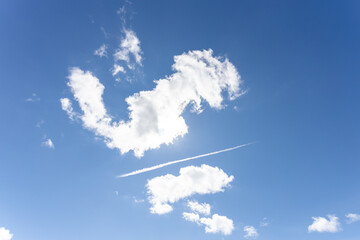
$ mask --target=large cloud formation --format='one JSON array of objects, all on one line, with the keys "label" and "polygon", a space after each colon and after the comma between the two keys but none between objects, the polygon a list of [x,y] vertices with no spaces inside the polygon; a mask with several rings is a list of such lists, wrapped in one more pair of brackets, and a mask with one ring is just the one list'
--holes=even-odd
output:
[{"label": "large cloud formation", "polygon": [[224,191],[225,187],[228,187],[230,182],[233,180],[234,176],[229,176],[221,169],[203,164],[201,167],[191,166],[181,168],[178,177],[170,174],[153,178],[149,180],[146,186],[148,195],[149,195],[148,199],[152,206],[150,209],[153,214],[164,214],[172,211],[173,209],[170,204],[180,200],[191,196],[195,194],[211,194]]},{"label": "large cloud formation", "polygon": [[13,236],[13,234],[11,234],[9,230],[4,228],[5,227],[1,227],[0,230],[0,240],[11,240]]},{"label": "large cloud formation", "polygon": [[[96,135],[104,137],[106,143],[109,148],[117,148],[123,153],[133,150],[136,157],[141,157],[146,150],[159,148],[161,144],[170,144],[178,137],[182,137],[189,131],[182,114],[189,103],[195,112],[200,113],[202,109],[202,102],[207,102],[211,108],[219,109],[223,108],[223,92],[226,91],[229,99],[233,100],[242,94],[240,87],[242,81],[234,65],[225,58],[213,57],[213,51],[209,49],[200,51],[190,51],[174,57],[173,69],[175,73],[163,79],[155,81],[156,85],[154,89],[149,91],[142,91],[126,98],[129,112],[129,121],[115,122],[106,110],[102,96],[105,87],[91,72],[82,70],[76,67],[70,69],[69,80],[68,84],[83,113],[73,113],[68,98],[61,99],[62,107],[71,117],[78,116],[82,121],[85,128],[94,131]],[[135,59],[141,60],[135,55]]]}]

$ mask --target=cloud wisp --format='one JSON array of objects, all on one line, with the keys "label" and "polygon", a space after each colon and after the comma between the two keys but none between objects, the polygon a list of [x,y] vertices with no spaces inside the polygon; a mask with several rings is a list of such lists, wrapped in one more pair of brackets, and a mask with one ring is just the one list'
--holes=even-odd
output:
[{"label": "cloud wisp", "polygon": [[[210,108],[220,109],[224,108],[223,102],[224,98],[223,92],[227,92],[228,100],[234,100],[245,92],[239,87],[242,82],[235,66],[226,59],[212,56],[214,51],[210,50],[190,51],[174,57],[173,74],[162,79],[155,81],[156,86],[151,90],[138,92],[126,98],[129,112],[129,120],[115,122],[112,117],[107,111],[102,96],[105,88],[98,78],[88,71],[84,71],[77,67],[70,69],[68,86],[70,87],[75,99],[79,104],[83,114],[74,114],[71,108],[71,103],[63,100],[62,107],[68,114],[70,118],[76,116],[82,120],[84,127],[94,132],[98,136],[102,137],[109,148],[117,148],[123,154],[132,150],[137,157],[142,157],[145,151],[158,148],[163,144],[172,144],[175,139],[183,136],[188,132],[188,128],[182,115],[188,105],[192,106],[192,111],[202,113],[202,103],[206,102]],[[134,57],[141,63],[141,57]],[[119,60],[123,55],[119,54]]]},{"label": "cloud wisp", "polygon": [[165,163],[150,167],[138,170],[128,173],[117,176],[117,178],[122,178],[139,174],[146,172],[152,171],[157,169],[165,167],[170,165],[175,164],[200,158],[218,154],[221,153],[230,151],[247,146],[252,144],[255,142],[253,142],[249,143],[240,145],[234,147],[221,150],[209,153],[199,155],[192,157],[187,158],[173,161]]},{"label": "cloud wisp", "polygon": [[360,214],[350,213],[345,216],[347,219],[347,223],[350,224],[355,222],[360,221]]}]

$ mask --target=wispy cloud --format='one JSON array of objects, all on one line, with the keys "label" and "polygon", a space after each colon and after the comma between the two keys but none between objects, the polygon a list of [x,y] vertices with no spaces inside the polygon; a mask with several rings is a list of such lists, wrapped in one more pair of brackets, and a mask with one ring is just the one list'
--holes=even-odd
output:
[{"label": "wispy cloud", "polygon": [[205,227],[205,232],[208,233],[221,233],[225,235],[230,235],[234,229],[234,226],[233,221],[225,216],[221,216],[217,214],[213,214],[211,218],[204,217],[200,218],[199,214],[195,213],[191,213],[185,212],[183,214],[183,218],[187,221],[194,222],[198,224],[199,225],[204,225]]},{"label": "wispy cloud", "polygon": [[119,178],[121,178],[139,174],[146,172],[151,171],[168,166],[174,164],[175,164],[200,158],[218,154],[221,153],[234,150],[240,148],[253,144],[254,143],[249,143],[240,145],[234,147],[221,150],[196,156],[178,160],[173,161],[165,163],[150,167],[138,170],[128,173],[117,176]]},{"label": "wispy cloud", "polygon": [[27,98],[25,101],[29,102],[33,102],[40,101],[40,98],[36,95],[38,94],[34,93],[30,96],[32,97]]},{"label": "wispy cloud", "polygon": [[341,231],[341,225],[338,219],[339,218],[334,215],[327,215],[328,219],[327,219],[323,217],[312,217],[313,221],[314,220],[312,224],[309,226],[308,227],[308,231],[311,232],[328,232],[333,233]]},{"label": "wispy cloud", "polygon": [[45,122],[44,120],[40,120],[40,121],[36,123],[36,127],[40,128]]},{"label": "wispy cloud", "polygon": [[266,217],[265,216],[261,222],[260,221],[260,226],[263,227],[267,227],[270,223]]},{"label": "wispy cloud", "polygon": [[107,57],[107,46],[104,44],[102,44],[99,48],[94,51],[94,55],[96,55],[100,57],[100,58],[105,57]]},{"label": "wispy cloud", "polygon": [[349,224],[353,223],[359,221],[360,221],[360,214],[350,213],[346,215],[348,225]]},{"label": "wispy cloud", "polygon": [[259,235],[255,227],[248,225],[249,226],[245,226],[243,229],[243,230],[246,234],[243,236],[246,238],[252,238],[254,239],[258,237]]},{"label": "wispy cloud", "polygon": [[54,149],[55,147],[51,139],[50,138],[46,139],[46,140],[42,142],[42,145],[49,148]]},{"label": "wispy cloud", "polygon": [[114,64],[112,71],[112,75],[114,76],[118,74],[120,72],[124,73],[126,72],[124,68],[121,66],[117,64]]},{"label": "wispy cloud", "polygon": [[135,66],[131,63],[131,58],[133,57],[135,61],[135,63],[141,66],[142,64],[142,53],[140,45],[140,41],[134,31],[130,29],[124,29],[123,32],[124,32],[124,36],[120,43],[120,44],[119,48],[115,51],[114,56],[114,58],[115,62],[122,61],[126,62],[127,66],[131,69]]},{"label": "wispy cloud", "polygon": [[70,100],[71,99],[65,98],[61,98],[60,101],[61,102],[62,110],[64,110],[68,115],[71,120],[75,120],[73,119],[78,116],[78,113],[74,112],[73,107],[72,109],[72,104]]},{"label": "wispy cloud", "polygon": [[126,121],[113,122],[112,117],[108,114],[103,101],[102,95],[105,88],[95,76],[89,71],[85,72],[76,67],[71,67],[68,84],[83,113],[79,117],[83,122],[84,127],[93,131],[99,136],[103,136],[108,148],[117,148],[123,153],[133,150],[137,157],[141,157],[146,150],[159,148],[161,144],[171,144],[178,137],[182,137],[189,131],[182,114],[188,105],[192,105],[194,111],[201,113],[202,102],[207,102],[211,108],[223,109],[223,91],[227,91],[229,99],[233,100],[243,93],[240,88],[241,80],[236,68],[226,59],[213,56],[212,49],[200,51],[191,51],[175,57],[175,62],[173,66],[175,73],[163,79],[155,81],[156,85],[154,89],[149,91],[142,91],[127,98],[130,120]]},{"label": "wispy cloud", "polygon": [[0,240],[11,240],[13,236],[14,235],[9,232],[11,231],[3,227],[1,227],[0,230]]}]

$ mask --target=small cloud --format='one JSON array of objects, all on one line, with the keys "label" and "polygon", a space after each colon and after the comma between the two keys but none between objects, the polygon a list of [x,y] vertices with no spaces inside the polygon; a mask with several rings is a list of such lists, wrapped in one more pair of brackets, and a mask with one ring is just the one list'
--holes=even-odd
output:
[{"label": "small cloud", "polygon": [[191,213],[185,212],[183,214],[183,218],[187,221],[194,222],[198,224],[199,226],[204,225],[205,227],[205,232],[208,233],[221,233],[225,235],[230,235],[234,229],[233,221],[225,216],[221,216],[217,214],[213,214],[211,218],[200,218],[199,214],[195,213]]},{"label": "small cloud", "polygon": [[42,142],[42,145],[49,148],[54,149],[55,147],[51,139],[50,138],[46,139],[46,140]]},{"label": "small cloud", "polygon": [[35,92],[34,94],[33,92],[32,96],[26,99],[27,102],[33,102],[40,101],[40,99]]},{"label": "small cloud", "polygon": [[102,44],[98,49],[94,51],[94,55],[96,55],[100,57],[100,58],[105,57],[107,57],[107,46],[104,44]]},{"label": "small cloud", "polygon": [[257,238],[259,234],[257,232],[256,228],[252,226],[248,225],[249,226],[245,226],[243,229],[243,230],[246,234],[243,236],[246,238],[253,238],[253,239]]},{"label": "small cloud", "polygon": [[143,199],[137,199],[134,195],[133,197],[134,203],[142,203],[146,201]]},{"label": "small cloud", "polygon": [[40,121],[36,123],[36,127],[40,128],[44,123],[44,120],[40,120]]},{"label": "small cloud", "polygon": [[359,221],[360,221],[360,214],[350,213],[346,215],[348,225],[349,224],[353,223]]},{"label": "small cloud", "polygon": [[205,203],[199,203],[196,201],[188,201],[188,202],[187,206],[194,212],[206,215],[210,215],[211,210],[211,206],[209,204]]},{"label": "small cloud", "polygon": [[1,227],[0,230],[0,240],[11,240],[13,236],[14,235],[10,233],[10,230],[6,229],[3,227]]},{"label": "small cloud", "polygon": [[142,52],[140,46],[140,41],[133,30],[129,29],[124,29],[125,37],[121,40],[120,44],[120,48],[115,51],[114,56],[114,60],[117,61],[124,61],[126,62],[129,69],[130,69],[134,68],[131,62],[131,55],[135,60],[135,61],[138,65],[142,66]]},{"label": "small cloud", "polygon": [[124,68],[121,66],[117,64],[114,64],[113,68],[112,69],[112,75],[114,76],[118,74],[120,72],[124,73],[126,72]]},{"label": "small cloud", "polygon": [[109,35],[103,26],[101,26],[100,29],[103,33],[105,38],[107,38],[105,39],[109,38]]},{"label": "small cloud", "polygon": [[74,120],[75,117],[77,117],[77,113],[73,111],[72,104],[70,100],[71,99],[65,98],[61,98],[60,100],[62,108],[62,110],[64,110],[67,114],[71,120]]},{"label": "small cloud", "polygon": [[265,216],[261,222],[260,221],[260,226],[263,227],[267,227],[270,223],[266,217]]},{"label": "small cloud", "polygon": [[309,226],[308,227],[308,231],[311,232],[326,232],[335,233],[341,231],[341,225],[338,219],[339,218],[334,215],[327,215],[328,219],[327,219],[323,217],[312,217],[313,221],[314,220],[312,224]]}]

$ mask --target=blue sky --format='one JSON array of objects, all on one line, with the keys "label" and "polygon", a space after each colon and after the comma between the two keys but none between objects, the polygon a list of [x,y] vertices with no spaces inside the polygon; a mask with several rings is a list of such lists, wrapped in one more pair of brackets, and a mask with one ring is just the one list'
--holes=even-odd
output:
[{"label": "blue sky", "polygon": [[[127,239],[279,239],[354,240],[360,237],[360,157],[359,64],[360,48],[360,3],[356,1],[159,1],[15,1],[5,0],[0,2],[0,106],[2,110],[0,121],[0,240]],[[253,145],[177,164],[121,179],[116,176],[167,162],[208,153],[255,141]]]}]

